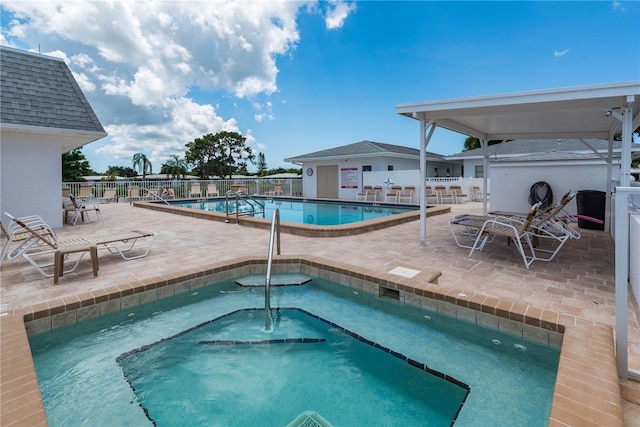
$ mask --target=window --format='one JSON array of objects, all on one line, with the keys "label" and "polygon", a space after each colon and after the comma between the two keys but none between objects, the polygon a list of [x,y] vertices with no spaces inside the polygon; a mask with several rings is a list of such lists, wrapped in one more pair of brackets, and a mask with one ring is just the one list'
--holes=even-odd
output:
[{"label": "window", "polygon": [[362,166],[362,171],[364,172],[368,172],[372,171],[372,166],[368,165],[366,166]]},{"label": "window", "polygon": [[388,165],[387,168],[388,171],[392,171],[394,170],[394,166],[392,165]]},{"label": "window", "polygon": [[482,165],[475,165],[475,177],[478,178],[483,178],[484,176],[484,166]]}]

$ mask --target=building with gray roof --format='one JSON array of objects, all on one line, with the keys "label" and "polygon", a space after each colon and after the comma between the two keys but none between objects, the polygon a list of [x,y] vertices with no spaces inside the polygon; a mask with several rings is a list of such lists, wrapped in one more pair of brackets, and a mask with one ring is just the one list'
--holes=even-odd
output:
[{"label": "building with gray roof", "polygon": [[65,62],[60,59],[3,46],[0,52],[0,212],[6,211],[16,216],[39,215],[53,227],[62,227],[61,202],[61,158],[62,154],[102,138],[107,134]]},{"label": "building with gray roof", "polygon": [[[350,199],[354,199],[363,185],[379,185],[392,174],[395,178],[395,183],[399,185],[419,185],[420,155],[420,150],[403,146],[379,142],[365,140],[354,143],[288,158],[283,160],[303,166],[303,181],[304,195],[308,197],[320,197]],[[426,157],[427,176],[437,176],[439,172],[443,175],[448,172],[453,175],[461,170],[461,161],[447,161],[443,155],[427,152]]]}]

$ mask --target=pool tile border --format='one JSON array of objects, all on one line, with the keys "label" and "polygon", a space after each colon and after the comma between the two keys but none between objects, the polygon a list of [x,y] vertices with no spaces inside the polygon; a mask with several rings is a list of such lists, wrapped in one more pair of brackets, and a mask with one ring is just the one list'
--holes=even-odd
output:
[{"label": "pool tile border", "polygon": [[[298,224],[286,222],[282,222],[280,226],[281,232],[308,237],[335,237],[356,235],[420,219],[419,209],[412,212],[402,213],[384,217],[348,224],[332,226],[322,226],[307,224]],[[134,206],[158,211],[197,218],[220,221],[226,221],[226,215],[218,212],[212,212],[189,208],[173,206],[158,202],[139,201],[133,203]],[[242,216],[237,219],[237,223],[243,226],[266,229],[271,229],[271,219]],[[427,208],[427,216],[451,213],[451,207],[444,205],[434,205]],[[301,198],[290,198],[294,200],[310,200],[320,202],[327,199]],[[230,222],[236,223],[236,216],[230,216]],[[358,201],[360,205],[368,202]],[[388,206],[394,203],[383,203]],[[373,206],[377,203],[369,202]],[[335,199],[330,201],[335,203]]]},{"label": "pool tile border", "polygon": [[[612,328],[583,319],[527,305],[438,285],[441,272],[425,269],[411,279],[387,273],[377,274],[365,268],[308,256],[279,256],[274,259],[273,273],[301,273],[329,280],[352,288],[420,307],[481,326],[508,332],[526,339],[561,349],[560,359],[549,426],[584,425],[624,426],[622,404],[615,362]],[[0,426],[48,425],[31,355],[27,335],[42,332],[205,286],[209,283],[246,275],[265,273],[265,258],[244,257],[233,261],[166,275],[152,279],[125,283],[111,288],[91,291],[5,312],[0,318],[0,363],[2,367],[0,378]]]}]

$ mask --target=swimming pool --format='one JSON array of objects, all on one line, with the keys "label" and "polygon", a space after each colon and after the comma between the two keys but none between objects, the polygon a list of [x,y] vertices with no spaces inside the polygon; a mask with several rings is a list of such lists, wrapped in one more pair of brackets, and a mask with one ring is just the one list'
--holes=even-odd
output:
[{"label": "swimming pool", "polygon": [[[273,198],[261,198],[253,198],[264,207],[264,211],[253,216],[264,218],[271,218],[274,210],[279,209],[281,221],[322,226],[328,226],[348,224],[410,212],[418,211],[418,206],[363,203],[353,203],[342,201],[324,201],[304,199],[296,200]],[[228,204],[230,215],[235,217],[236,211],[235,199],[224,200],[217,199],[203,200],[192,200],[169,202],[174,206],[220,213],[226,213]],[[255,208],[261,209],[257,204],[241,200],[238,204],[238,212],[242,215],[250,214]]]},{"label": "swimming pool", "polygon": [[[313,276],[312,281],[302,286],[272,288],[272,307],[296,308],[279,312],[280,322],[274,334],[265,335],[259,330],[264,324],[258,308],[264,305],[263,288],[239,288],[232,279],[151,303],[129,308],[122,311],[30,338],[37,371],[50,425],[81,424],[83,419],[97,426],[102,419],[108,425],[149,425],[154,416],[166,420],[157,425],[172,424],[175,415],[160,414],[154,392],[142,385],[150,374],[147,368],[168,374],[160,376],[169,383],[158,402],[179,408],[183,420],[196,420],[205,406],[215,405],[218,397],[244,396],[235,403],[226,401],[221,410],[231,417],[249,416],[253,406],[265,417],[273,406],[288,409],[276,392],[290,391],[285,379],[296,379],[296,403],[289,412],[275,414],[273,419],[256,425],[285,425],[304,410],[315,410],[334,425],[354,425],[352,417],[385,416],[366,404],[378,389],[377,406],[398,396],[398,400],[435,395],[449,386],[454,394],[445,393],[447,402],[457,402],[444,410],[439,425],[480,425],[547,425],[559,354],[557,350],[406,305],[384,300]],[[345,391],[343,385],[332,387],[334,399],[329,406],[313,407],[318,398],[308,402],[304,397],[309,389],[331,386],[336,375],[386,386],[402,376],[395,374],[399,368],[409,369],[410,374],[393,387],[369,386],[365,401],[359,401],[359,391]],[[433,375],[427,375],[411,363],[403,362],[395,354],[454,379],[446,384],[436,381],[438,393],[425,392],[425,384],[410,384],[423,374],[433,383]],[[267,346],[278,353],[297,353],[311,364],[297,366],[295,375],[271,375],[279,369],[291,373],[289,359],[262,353]],[[281,343],[274,345],[238,345],[238,341],[282,339],[281,333],[288,337],[325,339],[329,342]],[[269,375],[267,382],[248,398],[242,386],[263,373]],[[201,380],[196,395],[186,400],[181,395]],[[332,363],[336,363],[339,374],[316,370]],[[409,419],[403,425],[424,425],[425,418]],[[403,411],[391,411],[401,422]],[[348,409],[331,410],[337,403]],[[324,347],[330,347],[333,353],[324,353]],[[180,396],[176,401],[170,400],[173,394]],[[367,425],[382,425],[375,420]],[[242,320],[233,316],[242,312]],[[237,372],[241,377],[228,377]],[[231,425],[223,420],[219,425]]]},{"label": "swimming pool", "polygon": [[[266,203],[267,210],[265,215],[244,216],[226,215],[225,201],[221,199],[197,200],[181,200],[166,202],[137,201],[132,203],[138,207],[180,215],[219,221],[229,220],[232,224],[258,228],[269,229],[271,224],[270,217],[272,210],[276,207],[280,209],[282,232],[310,237],[336,237],[360,234],[408,222],[417,221],[420,217],[419,206],[372,203],[373,202],[352,202],[336,200],[286,197],[288,198],[258,198]],[[450,213],[451,209],[448,205],[427,206],[427,216]],[[328,225],[329,220],[337,225]]]}]

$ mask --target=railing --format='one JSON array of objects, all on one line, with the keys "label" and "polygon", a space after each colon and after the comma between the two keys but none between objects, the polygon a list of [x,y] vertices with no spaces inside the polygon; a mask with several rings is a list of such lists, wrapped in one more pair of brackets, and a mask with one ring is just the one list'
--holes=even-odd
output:
[{"label": "railing", "polygon": [[272,270],[274,239],[277,240],[277,255],[280,255],[281,251],[280,246],[280,219],[279,210],[277,207],[273,213],[271,227],[269,243],[265,281],[265,332],[273,332],[273,322],[270,304],[270,293]]},{"label": "railing", "polygon": [[302,196],[302,178],[273,179],[269,178],[246,178],[240,179],[201,180],[193,179],[174,180],[170,179],[162,180],[150,180],[132,179],[109,181],[63,182],[62,187],[63,197],[72,194],[78,196],[88,196],[98,200],[102,199],[106,189],[116,189],[116,200],[122,202],[129,202],[129,188],[135,187],[141,190],[140,194],[142,199],[150,200],[153,198],[147,194],[149,190],[156,191],[161,194],[163,189],[172,188],[176,198],[188,198],[192,184],[200,184],[201,196],[206,197],[208,184],[215,184],[220,195],[224,194],[235,186],[244,187],[247,195],[272,195],[274,189],[278,186],[281,190],[281,196]]},{"label": "railing", "polygon": [[[225,222],[230,223],[229,216],[230,211],[229,206],[229,199],[232,198],[235,200],[235,208],[236,224],[239,224],[239,216],[254,216],[261,213],[264,218],[265,210],[265,205],[252,197],[247,195],[241,191],[233,190],[228,190],[225,195],[225,207],[226,215]],[[244,202],[249,208],[249,209],[240,213],[240,202]],[[259,206],[261,210],[257,210],[255,206]]]}]

